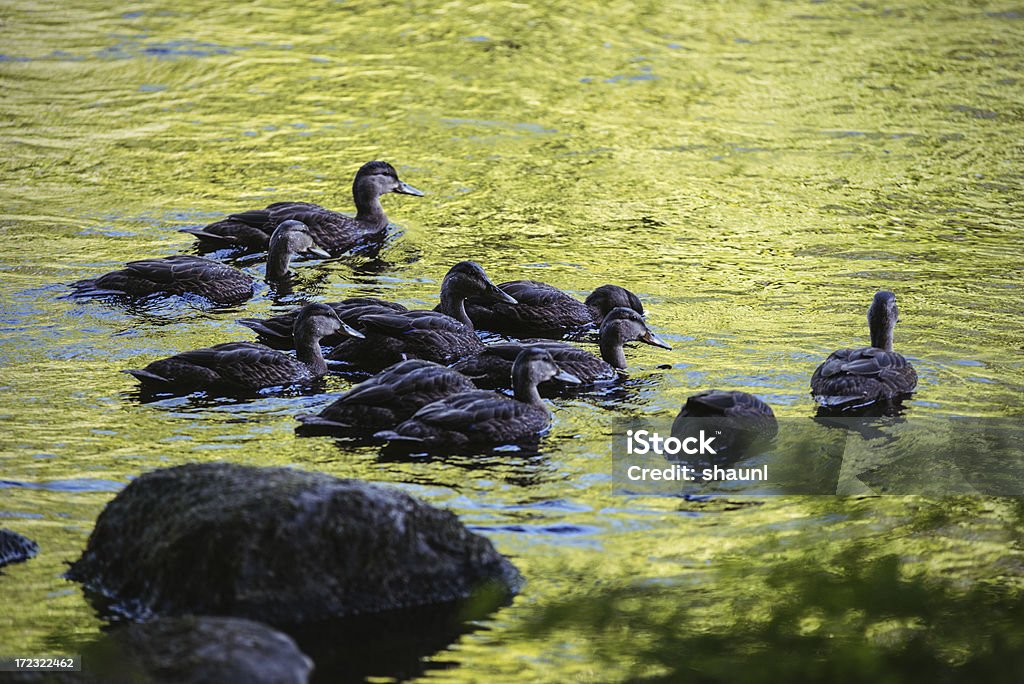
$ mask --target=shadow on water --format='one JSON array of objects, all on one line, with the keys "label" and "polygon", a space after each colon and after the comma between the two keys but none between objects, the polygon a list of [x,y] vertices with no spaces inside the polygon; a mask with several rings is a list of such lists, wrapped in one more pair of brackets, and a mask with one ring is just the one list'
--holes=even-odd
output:
[{"label": "shadow on water", "polygon": [[[533,640],[558,641],[569,633],[584,634],[597,659],[617,668],[631,662],[631,681],[668,682],[686,681],[748,683],[790,681],[844,683],[890,681],[983,682],[1019,682],[1024,666],[1024,595],[1017,589],[982,585],[962,590],[921,577],[904,577],[898,556],[871,557],[868,548],[854,547],[826,563],[810,556],[774,565],[763,576],[748,562],[732,562],[716,570],[716,591],[731,587],[736,593],[721,598],[722,606],[705,592],[686,591],[685,586],[627,586],[590,593],[537,609],[521,630]],[[742,607],[743,597],[766,605],[762,611]]]}]

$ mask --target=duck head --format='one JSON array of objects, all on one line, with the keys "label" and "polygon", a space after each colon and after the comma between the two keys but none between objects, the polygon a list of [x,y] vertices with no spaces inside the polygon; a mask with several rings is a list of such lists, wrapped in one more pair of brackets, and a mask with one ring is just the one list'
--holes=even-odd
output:
[{"label": "duck head", "polygon": [[868,320],[871,337],[871,346],[888,351],[892,351],[894,328],[899,318],[894,292],[888,291],[879,291],[875,295],[868,311]]},{"label": "duck head", "polygon": [[623,347],[626,342],[636,341],[670,350],[671,346],[650,330],[641,314],[631,308],[625,307],[616,307],[605,316],[600,329],[600,346],[602,358],[612,366],[621,369],[627,367]]},{"label": "duck head", "polygon": [[305,255],[326,258],[332,256],[317,245],[307,226],[299,220],[287,220],[278,225],[271,236],[269,246],[267,273],[267,280],[278,280],[288,275],[291,259],[297,255]]},{"label": "duck head", "polygon": [[575,375],[559,368],[550,353],[540,348],[528,347],[520,352],[513,363],[511,372],[514,395],[517,400],[538,405],[543,404],[536,385],[549,380],[554,380],[568,384],[581,384],[581,380]]},{"label": "duck head", "polygon": [[644,312],[643,306],[637,295],[619,286],[611,284],[606,284],[595,289],[585,300],[585,304],[590,310],[595,322],[600,324],[608,313],[617,307],[625,307],[633,310],[643,316]]}]

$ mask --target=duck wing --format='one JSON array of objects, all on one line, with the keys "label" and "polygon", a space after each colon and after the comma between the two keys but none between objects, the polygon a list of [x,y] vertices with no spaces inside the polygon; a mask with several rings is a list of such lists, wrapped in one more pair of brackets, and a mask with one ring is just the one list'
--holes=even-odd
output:
[{"label": "duck wing", "polygon": [[592,314],[586,305],[558,289],[545,283],[531,280],[520,280],[503,283],[497,286],[518,301],[515,305],[502,302],[483,301],[479,298],[469,298],[466,302],[467,314],[477,328],[518,336],[558,338],[568,332],[593,324]]},{"label": "duck wing", "polygon": [[546,408],[520,402],[488,391],[474,391],[454,395],[427,405],[418,410],[413,417],[396,427],[394,433],[386,436],[438,445],[457,447],[468,445],[495,445],[512,442],[535,436],[547,426],[550,418]]},{"label": "duck wing", "polygon": [[766,415],[775,415],[769,405],[759,398],[746,392],[715,390],[709,390],[687,398],[684,410],[691,416],[720,416],[735,417]]},{"label": "duck wing", "polygon": [[457,372],[429,361],[414,359],[396,364],[349,390],[316,416],[299,416],[305,425],[344,434],[371,434],[382,429],[392,427],[411,416],[421,407],[457,392],[471,391],[475,389],[471,381]]},{"label": "duck wing", "polygon": [[312,203],[300,202],[282,202],[269,205],[266,209],[275,225],[287,220],[299,220],[307,226],[316,243],[334,256],[338,256],[358,246],[382,240],[387,234],[387,225],[379,226],[361,222],[354,218]]},{"label": "duck wing", "polygon": [[[285,313],[265,319],[251,318],[237,319],[237,322],[257,332],[262,340],[276,349],[294,349],[293,327],[298,313],[302,307],[297,307]],[[336,302],[327,303],[346,324],[358,329],[362,327],[360,323],[361,318],[366,315],[405,312],[406,308],[400,304],[379,299],[364,297],[355,297]],[[339,332],[325,337],[321,341],[321,346],[336,346],[348,337]]]},{"label": "duck wing", "polygon": [[[511,388],[511,369],[516,357],[525,348],[540,348],[549,352],[559,368],[578,377],[583,385],[617,377],[617,372],[612,366],[593,354],[568,343],[544,339],[488,345],[478,354],[466,358],[453,365],[454,369],[471,378],[478,387],[486,389]],[[554,381],[546,381],[541,387],[557,386],[562,387],[567,385]]]},{"label": "duck wing", "polygon": [[122,293],[138,297],[154,294],[195,294],[205,297],[218,304],[232,304],[247,300],[252,296],[254,283],[250,277],[231,267],[208,259],[186,255],[176,255],[158,259],[147,259],[130,262],[122,269],[104,275],[96,279],[78,282],[73,286],[83,293]]},{"label": "duck wing", "polygon": [[818,402],[825,406],[836,406],[856,402],[868,402],[910,393],[915,389],[917,381],[916,372],[910,363],[899,353],[871,347],[836,350],[815,370],[811,380],[812,392]]},{"label": "duck wing", "polygon": [[447,315],[432,311],[410,311],[397,313],[365,315],[357,321],[366,339],[347,339],[332,350],[328,358],[348,362],[364,369],[374,371],[405,359],[423,359],[446,365],[480,351],[484,346],[472,328]]}]

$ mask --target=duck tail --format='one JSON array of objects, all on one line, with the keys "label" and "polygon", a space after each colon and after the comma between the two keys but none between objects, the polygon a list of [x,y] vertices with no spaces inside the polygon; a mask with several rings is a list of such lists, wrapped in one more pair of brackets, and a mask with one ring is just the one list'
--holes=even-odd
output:
[{"label": "duck tail", "polygon": [[424,439],[407,435],[404,435],[392,430],[385,430],[374,433],[374,438],[382,440],[388,441],[394,444],[403,444],[416,445],[424,443]]},{"label": "duck tail", "polygon": [[167,384],[168,380],[165,378],[149,371],[142,369],[129,369],[121,371],[121,372],[132,375],[141,382],[145,384],[152,384],[156,383],[163,384]]},{"label": "duck tail", "polygon": [[309,435],[317,435],[346,433],[355,431],[355,426],[345,423],[324,418],[316,414],[299,414],[295,418],[303,424],[296,427],[295,429],[298,434]]},{"label": "duck tail", "polygon": [[220,235],[207,232],[201,228],[184,228],[179,230],[179,232],[190,234],[202,240],[210,241],[228,244],[236,244],[238,239],[234,236],[226,235]]}]

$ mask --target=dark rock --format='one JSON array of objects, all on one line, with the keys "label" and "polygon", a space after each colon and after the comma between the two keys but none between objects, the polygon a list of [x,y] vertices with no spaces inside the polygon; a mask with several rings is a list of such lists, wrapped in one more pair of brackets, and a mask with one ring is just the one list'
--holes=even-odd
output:
[{"label": "dark rock", "polygon": [[291,638],[261,623],[237,618],[185,616],[159,619],[146,623],[120,626],[82,650],[81,671],[52,673],[24,673],[7,681],[73,684],[305,684],[312,670],[312,661],[302,653]]},{"label": "dark rock", "polygon": [[10,530],[0,528],[0,568],[8,564],[22,562],[35,556],[38,552],[39,548],[36,542]]},{"label": "dark rock", "polygon": [[208,614],[244,617],[283,626],[419,606],[472,600],[476,609],[485,597],[491,610],[518,590],[521,578],[517,570],[486,539],[467,530],[454,514],[436,508],[397,490],[360,481],[283,468],[260,468],[228,464],[193,464],[144,474],[123,490],[102,512],[82,556],[66,574],[106,601],[108,611],[138,619],[156,615]]}]

